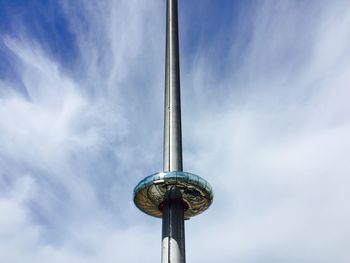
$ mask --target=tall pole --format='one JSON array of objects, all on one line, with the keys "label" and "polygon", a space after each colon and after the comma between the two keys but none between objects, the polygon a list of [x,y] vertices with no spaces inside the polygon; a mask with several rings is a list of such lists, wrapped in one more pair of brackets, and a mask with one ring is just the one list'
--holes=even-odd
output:
[{"label": "tall pole", "polygon": [[[182,146],[181,123],[180,77],[179,62],[178,13],[178,5],[177,0],[167,0],[166,25],[166,52],[165,75],[165,93],[164,116],[164,133],[163,166],[164,172],[183,171],[182,160]],[[162,263],[185,263],[185,246],[184,223],[184,204],[180,190],[174,186],[168,188],[165,196],[162,219]]]},{"label": "tall pole", "polygon": [[182,147],[181,124],[181,113],[180,90],[179,50],[178,23],[178,5],[177,0],[167,0],[166,31],[166,54],[165,77],[165,93],[164,116],[164,145],[163,168],[164,171],[182,171]]},{"label": "tall pole", "polygon": [[147,176],[138,183],[134,189],[134,203],[140,210],[147,214],[158,218],[162,218],[162,263],[185,263],[185,241],[184,218],[188,219],[197,215],[208,209],[213,200],[213,192],[209,183],[205,180],[197,175],[183,171],[182,158],[181,112],[180,87],[179,46],[178,19],[178,4],[177,0],[166,0],[166,52],[165,75],[165,95],[164,120],[163,171]]}]

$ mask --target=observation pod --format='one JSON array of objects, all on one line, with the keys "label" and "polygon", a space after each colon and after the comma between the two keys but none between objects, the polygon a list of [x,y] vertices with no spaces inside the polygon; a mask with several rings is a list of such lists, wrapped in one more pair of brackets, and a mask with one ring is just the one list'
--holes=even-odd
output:
[{"label": "observation pod", "polygon": [[173,188],[177,188],[181,192],[184,205],[184,216],[186,220],[201,213],[207,209],[211,204],[213,200],[213,193],[212,188],[208,182],[202,178],[191,173],[179,171],[174,171],[172,172],[159,172],[146,177],[138,183],[134,190],[134,203],[140,210],[149,215],[156,217],[162,218],[164,202],[167,191]]}]

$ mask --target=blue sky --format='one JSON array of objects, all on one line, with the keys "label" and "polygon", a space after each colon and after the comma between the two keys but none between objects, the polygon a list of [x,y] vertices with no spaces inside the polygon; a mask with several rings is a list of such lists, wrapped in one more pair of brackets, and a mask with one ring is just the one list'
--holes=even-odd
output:
[{"label": "blue sky", "polygon": [[[206,178],[213,186],[215,193],[214,203],[208,211],[186,222],[186,249],[188,262],[248,263],[253,262],[349,262],[350,216],[349,200],[350,168],[350,3],[346,1],[239,1],[179,0],[180,23],[184,169]],[[156,0],[44,1],[0,0],[0,262],[8,263],[35,262],[100,263],[117,262],[160,262],[161,221],[138,212],[132,201],[133,187],[144,177],[162,169],[162,151],[164,68],[165,1]]]}]

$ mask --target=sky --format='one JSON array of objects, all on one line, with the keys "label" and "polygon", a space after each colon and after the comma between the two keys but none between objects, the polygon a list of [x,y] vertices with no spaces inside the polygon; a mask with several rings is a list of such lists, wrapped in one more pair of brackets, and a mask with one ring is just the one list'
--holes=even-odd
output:
[{"label": "sky", "polygon": [[[199,263],[264,263],[277,263],[349,262],[350,226],[350,160],[350,1],[204,0],[179,1],[180,47],[184,170],[197,174],[209,181],[215,192],[214,201],[210,209],[186,222],[186,256],[188,262]],[[133,188],[141,179],[162,169],[163,105],[164,90],[165,0],[73,0],[0,0],[0,263],[61,263],[160,262],[161,236],[161,220],[144,215],[132,204]]]}]

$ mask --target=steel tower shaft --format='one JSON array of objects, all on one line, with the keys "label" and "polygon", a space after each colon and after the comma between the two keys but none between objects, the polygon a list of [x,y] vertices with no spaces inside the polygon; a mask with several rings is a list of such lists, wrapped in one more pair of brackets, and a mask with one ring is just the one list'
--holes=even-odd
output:
[{"label": "steel tower shaft", "polygon": [[163,171],[152,174],[146,177],[139,182],[134,189],[134,203],[140,210],[147,214],[158,218],[162,218],[162,263],[185,263],[185,232],[184,221],[205,211],[211,204],[213,200],[213,192],[209,183],[198,175],[183,171],[182,152],[181,115],[180,84],[179,47],[178,16],[178,0],[166,0],[166,50],[165,73],[165,92],[164,117]]},{"label": "steel tower shaft", "polygon": [[[182,146],[181,121],[180,77],[179,54],[178,13],[178,4],[177,0],[167,0],[166,25],[166,52],[165,75],[165,93],[164,116],[164,129],[163,170],[167,172],[183,170],[182,161]],[[185,243],[184,220],[184,204],[180,190],[173,186],[169,188],[165,196],[164,201],[162,220],[162,263],[185,263]]]},{"label": "steel tower shaft", "polygon": [[183,171],[182,162],[182,146],[181,123],[181,111],[180,88],[180,77],[179,54],[178,20],[178,5],[177,0],[167,0],[166,37],[166,54],[165,77],[165,93],[164,116],[164,133],[163,170],[167,172],[174,171]]}]

